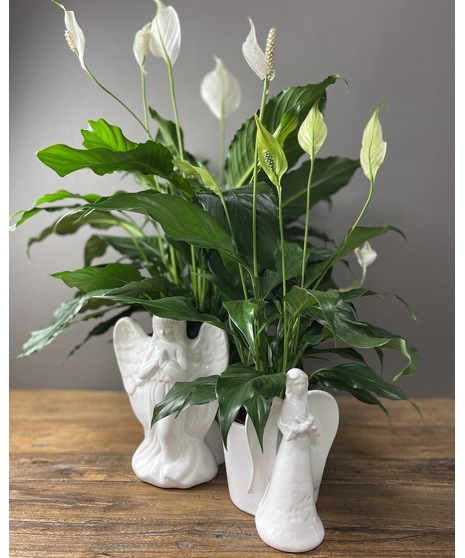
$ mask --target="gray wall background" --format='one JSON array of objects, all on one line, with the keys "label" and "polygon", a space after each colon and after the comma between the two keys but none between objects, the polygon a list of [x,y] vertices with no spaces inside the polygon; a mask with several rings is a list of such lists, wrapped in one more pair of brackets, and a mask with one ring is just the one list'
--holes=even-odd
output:
[{"label": "gray wall background", "polygon": [[[318,82],[336,72],[349,82],[349,90],[342,81],[328,88],[327,116],[328,138],[319,156],[339,155],[358,158],[362,131],[378,102],[386,102],[380,116],[388,146],[385,163],[378,174],[374,199],[362,224],[372,226],[391,224],[405,231],[407,242],[393,232],[371,242],[379,257],[369,269],[365,286],[377,291],[397,294],[408,300],[419,320],[413,321],[401,304],[391,297],[360,306],[360,317],[407,337],[417,347],[422,358],[417,375],[399,380],[399,385],[411,396],[454,396],[454,2],[450,0],[240,0],[172,0],[181,20],[182,38],[181,53],[174,67],[178,106],[188,149],[217,162],[217,122],[199,97],[201,78],[214,67],[212,55],[219,56],[239,80],[244,95],[240,109],[227,121],[226,132],[229,140],[240,123],[258,108],[262,85],[242,58],[241,45],[249,31],[248,16],[255,21],[259,42],[263,44],[270,26],[277,27],[276,77],[271,86],[272,96],[287,86]],[[63,188],[73,191],[108,194],[121,187],[134,188],[119,175],[100,177],[84,170],[62,179],[36,159],[35,151],[58,142],[81,147],[81,131],[90,119],[102,118],[121,127],[133,141],[144,141],[143,129],[114,101],[102,92],[82,70],[76,57],[69,51],[64,38],[63,11],[48,0],[25,0],[10,3],[10,213],[30,207],[40,195]],[[31,331],[49,320],[56,307],[71,296],[71,290],[49,274],[82,267],[82,236],[53,238],[32,247],[29,259],[26,253],[27,238],[38,234],[50,221],[35,218],[10,236],[10,358],[15,356]],[[155,16],[155,4],[149,0],[64,0],[68,10],[74,10],[86,37],[86,62],[97,78],[142,116],[139,70],[131,50],[135,32]],[[67,354],[85,337],[89,324],[68,329],[41,353],[10,363],[10,388],[42,388],[122,389],[122,385],[109,336],[92,341],[68,359]],[[322,205],[313,219],[339,240],[352,224],[366,199],[368,184],[359,170],[352,183],[335,197],[332,209]],[[165,65],[161,58],[147,60],[148,102],[169,118],[172,114]],[[385,376],[391,378],[398,361],[396,355],[386,359]],[[348,271],[340,271],[342,280],[349,282],[354,278]]]}]

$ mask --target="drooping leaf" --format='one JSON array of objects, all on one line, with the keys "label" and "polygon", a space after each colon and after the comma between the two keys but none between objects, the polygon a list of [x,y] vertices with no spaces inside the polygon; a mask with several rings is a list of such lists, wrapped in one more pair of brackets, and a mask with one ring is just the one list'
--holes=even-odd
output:
[{"label": "drooping leaf", "polygon": [[73,299],[62,304],[54,313],[50,322],[32,332],[28,340],[23,346],[21,351],[17,358],[28,356],[42,349],[73,323],[76,317],[89,302],[93,299],[117,303],[121,305],[133,306],[139,309],[144,308],[147,312],[163,317],[178,320],[184,320],[198,322],[206,322],[229,331],[217,316],[198,312],[190,299],[182,296],[173,296],[155,300],[150,300],[120,293],[117,289],[105,290],[93,291],[78,295]]},{"label": "drooping leaf", "polygon": [[95,211],[92,213],[80,210],[82,206],[72,210],[58,219],[51,225],[42,230],[38,236],[32,237],[28,240],[28,251],[33,244],[44,240],[51,235],[57,234],[61,236],[74,234],[80,229],[85,226],[89,226],[96,229],[104,230],[114,226],[119,226],[121,222],[120,218],[109,213]]},{"label": "drooping leaf", "polygon": [[100,200],[95,204],[87,206],[88,209],[111,211],[134,211],[147,214],[155,221],[159,223],[167,234],[178,240],[184,241],[195,246],[224,250],[230,253],[235,253],[234,243],[231,237],[222,226],[219,221],[209,214],[201,207],[178,196],[148,191],[135,193],[121,192]]},{"label": "drooping leaf", "polygon": [[328,323],[325,316],[319,313],[315,307],[309,307],[306,311],[321,324],[329,328],[333,328],[338,338],[345,342],[352,347],[364,349],[385,348],[390,348],[398,351],[408,360],[407,364],[397,376],[413,374],[416,372],[417,360],[417,353],[415,348],[403,338],[384,329],[359,320],[350,305],[341,300],[337,305],[334,314],[334,319],[333,324]]},{"label": "drooping leaf", "polygon": [[51,321],[45,325],[36,330],[32,331],[27,342],[23,346],[20,353],[16,358],[28,356],[40,350],[47,345],[68,326],[89,298],[88,295],[83,295],[61,304],[59,308],[54,313]]},{"label": "drooping leaf", "polygon": [[365,390],[383,398],[394,400],[406,400],[407,398],[403,392],[397,387],[385,381],[369,367],[365,365],[352,363],[345,363],[329,368],[325,368],[312,373],[312,376],[320,380],[322,378],[335,377],[349,387],[360,390]]},{"label": "drooping leaf", "polygon": [[216,384],[218,379],[217,375],[200,377],[188,382],[176,382],[162,401],[157,404],[154,408],[152,420],[152,425],[164,418],[173,414],[178,414],[182,411],[193,405],[201,405],[209,403],[216,399]]},{"label": "drooping leaf", "polygon": [[52,274],[52,276],[61,279],[68,287],[76,288],[84,292],[94,291],[104,289],[112,289],[124,286],[129,282],[140,281],[142,277],[139,272],[131,265],[114,263],[102,267],[96,266],[92,266],[72,271],[64,271]]},{"label": "drooping leaf", "polygon": [[[263,404],[263,399],[272,401],[273,397],[280,396],[285,388],[286,378],[285,374],[259,374],[255,370],[239,363],[229,366],[218,379],[216,386],[216,395],[219,406],[219,420],[223,441],[227,446],[227,437],[229,430],[241,407],[249,406],[255,419],[254,425],[257,431],[258,439],[262,443],[264,430],[269,411],[269,406]],[[256,398],[259,393],[261,398]]]},{"label": "drooping leaf", "polygon": [[15,224],[10,227],[11,232],[30,218],[43,211],[50,212],[55,212],[67,209],[73,209],[77,207],[76,204],[72,204],[52,206],[40,207],[44,204],[49,203],[53,203],[65,200],[65,199],[78,200],[88,203],[93,203],[98,200],[100,196],[93,194],[84,195],[71,193],[65,190],[59,190],[53,193],[46,194],[37,200],[34,204],[33,208],[28,210],[20,210],[15,212],[10,218],[11,220],[21,214],[20,219]]}]

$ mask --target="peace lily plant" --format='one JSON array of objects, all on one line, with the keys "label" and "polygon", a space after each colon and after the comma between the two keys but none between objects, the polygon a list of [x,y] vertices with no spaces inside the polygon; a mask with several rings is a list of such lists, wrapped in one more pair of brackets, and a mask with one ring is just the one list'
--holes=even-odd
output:
[{"label": "peace lily plant", "polygon": [[[51,321],[31,334],[20,355],[25,356],[39,351],[71,324],[92,319],[98,322],[86,338],[108,332],[121,317],[142,311],[177,320],[186,320],[193,328],[204,321],[226,330],[230,339],[230,364],[223,374],[176,385],[154,411],[154,421],[192,405],[218,400],[218,417],[224,441],[233,421],[246,410],[261,440],[273,398],[284,396],[286,372],[293,367],[305,368],[311,386],[346,392],[363,402],[384,408],[380,399],[405,400],[405,394],[366,363],[366,353],[373,350],[381,361],[386,348],[400,352],[405,358],[405,368],[396,371],[395,378],[415,372],[415,350],[405,338],[358,319],[356,309],[358,299],[379,295],[363,287],[367,269],[377,256],[369,241],[396,228],[390,226],[366,227],[361,224],[375,190],[375,181],[387,151],[379,116],[381,105],[377,106],[363,131],[359,161],[341,157],[317,157],[330,131],[325,124],[326,89],[341,78],[333,74],[319,83],[289,87],[271,97],[268,90],[275,73],[276,30],[271,28],[263,50],[258,44],[253,21],[242,47],[244,58],[264,86],[258,112],[246,119],[226,150],[224,122],[240,105],[242,89],[220,58],[214,58],[214,68],[201,81],[199,94],[219,123],[219,137],[211,140],[220,150],[218,175],[185,147],[176,99],[173,67],[180,53],[181,35],[179,18],[174,8],[156,0],[156,16],[136,33],[132,49],[141,72],[142,118],[94,78],[84,59],[85,39],[73,12],[56,2],[64,11],[67,42],[87,74],[135,118],[143,129],[144,139],[138,142],[127,138],[116,124],[91,119],[82,131],[82,149],[57,143],[38,152],[38,158],[62,177],[87,167],[99,176],[117,172],[133,176],[136,187],[107,196],[70,192],[64,189],[43,195],[30,209],[15,213],[14,230],[36,215],[47,211],[53,219],[48,227],[29,241],[29,246],[50,236],[74,233],[88,226],[92,232],[84,246],[84,267],[73,271],[60,271],[53,274],[73,290],[73,295],[57,309]],[[311,209],[349,183],[360,166],[367,180],[367,201],[341,241],[332,245],[325,233],[312,228]],[[151,55],[165,60],[173,113],[171,121],[147,103],[145,61]],[[333,277],[334,268],[355,255],[361,268],[361,276],[352,286],[338,286]],[[321,367],[327,356],[337,363]],[[110,247],[119,255],[114,259],[108,254]],[[94,260],[110,257],[105,265]]]}]

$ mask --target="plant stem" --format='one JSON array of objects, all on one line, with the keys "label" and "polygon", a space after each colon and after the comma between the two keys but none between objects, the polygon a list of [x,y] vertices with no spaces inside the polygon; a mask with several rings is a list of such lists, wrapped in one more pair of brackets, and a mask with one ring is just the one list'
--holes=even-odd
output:
[{"label": "plant stem", "polygon": [[[257,246],[257,229],[256,225],[257,203],[257,188],[258,166],[258,129],[257,131],[255,145],[254,165],[253,176],[253,201],[252,224],[253,259],[254,277],[258,279],[258,269]],[[259,117],[260,122],[262,122],[269,86],[269,80],[268,76],[265,76]],[[254,292],[256,288],[256,281],[254,281]],[[257,297],[257,293],[255,291],[253,296]]]},{"label": "plant stem", "polygon": [[[223,195],[220,189],[219,195],[225,214],[230,232],[233,239],[235,242],[235,237],[234,232],[230,218],[229,212]],[[238,266],[243,290],[244,300],[248,300],[248,294],[242,265],[238,262]]]},{"label": "plant stem", "polygon": [[145,72],[141,66],[141,82],[142,98],[144,114],[145,126],[147,135],[147,139],[150,140],[151,139],[149,129],[148,111],[147,107],[146,90],[146,85]]},{"label": "plant stem", "polygon": [[288,351],[288,326],[287,303],[284,299],[285,299],[287,293],[286,280],[285,255],[285,247],[284,232],[282,212],[282,188],[278,187],[278,200],[279,222],[281,245],[281,255],[282,277],[283,314],[283,372],[287,373]]},{"label": "plant stem", "polygon": [[219,121],[220,150],[219,167],[219,186],[221,190],[223,187],[224,174],[225,154],[225,129],[224,106],[224,97],[221,108],[221,113]]},{"label": "plant stem", "polygon": [[182,138],[181,131],[179,123],[179,119],[176,99],[174,85],[173,73],[172,68],[172,64],[167,54],[166,56],[166,60],[168,72],[173,110],[175,121],[176,130],[178,145],[180,159],[184,159],[184,151]]},{"label": "plant stem", "polygon": [[311,192],[311,185],[314,167],[314,152],[312,152],[311,156],[309,177],[307,187],[306,210],[305,227],[302,262],[301,281],[301,287],[304,288],[305,286],[305,274],[307,263],[307,245],[308,241],[309,221],[310,206]]},{"label": "plant stem", "polygon": [[99,82],[90,71],[86,64],[86,71],[93,81],[103,90],[112,97],[126,109],[139,123],[144,129],[147,134],[149,133],[145,125],[129,107],[115,95]]},{"label": "plant stem", "polygon": [[362,218],[368,207],[371,200],[373,194],[374,184],[374,180],[370,178],[370,188],[368,197],[363,208],[361,212],[348,234],[349,237],[351,234],[358,225],[358,224]]},{"label": "plant stem", "polygon": [[[368,207],[372,197],[374,188],[374,180],[370,178],[370,189],[368,197],[357,219],[354,224],[348,232],[346,236],[345,241],[348,239],[355,229],[362,218]],[[316,289],[319,285],[323,279],[324,275],[329,268],[329,266],[320,276],[313,288]]]}]

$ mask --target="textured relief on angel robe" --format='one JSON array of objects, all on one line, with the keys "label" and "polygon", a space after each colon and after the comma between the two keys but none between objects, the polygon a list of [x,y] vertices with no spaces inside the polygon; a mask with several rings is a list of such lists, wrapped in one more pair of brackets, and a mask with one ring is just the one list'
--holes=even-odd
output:
[{"label": "textured relief on angel robe", "polygon": [[133,455],[132,466],[137,477],[146,482],[165,488],[187,488],[210,480],[217,474],[219,458],[215,451],[211,433],[217,408],[216,402],[190,408],[178,414],[166,417],[151,426],[154,406],[164,398],[175,382],[191,381],[199,377],[222,373],[228,365],[229,351],[227,336],[224,331],[209,324],[202,324],[196,338],[190,339],[186,333],[186,323],[154,316],[152,320],[153,334],[148,336],[137,320],[126,317],[119,320],[114,328],[114,346],[125,389],[128,394],[134,412],[144,429],[144,439]]}]

